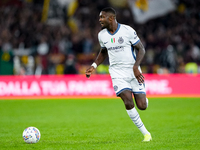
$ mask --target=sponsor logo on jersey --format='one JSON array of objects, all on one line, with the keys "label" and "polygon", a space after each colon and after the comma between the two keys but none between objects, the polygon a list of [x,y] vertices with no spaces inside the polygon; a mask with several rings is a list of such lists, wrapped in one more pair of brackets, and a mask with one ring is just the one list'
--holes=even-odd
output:
[{"label": "sponsor logo on jersey", "polygon": [[108,50],[114,50],[123,49],[123,46],[117,46],[115,47],[110,47],[106,49]]},{"label": "sponsor logo on jersey", "polygon": [[119,37],[118,42],[120,44],[122,44],[124,41],[125,40],[121,37]]}]

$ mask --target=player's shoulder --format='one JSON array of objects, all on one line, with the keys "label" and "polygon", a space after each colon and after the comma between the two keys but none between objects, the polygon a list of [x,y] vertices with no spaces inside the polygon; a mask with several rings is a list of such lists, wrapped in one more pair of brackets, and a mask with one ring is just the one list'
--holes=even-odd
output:
[{"label": "player's shoulder", "polygon": [[107,33],[107,29],[103,29],[97,34],[101,35]]},{"label": "player's shoulder", "polygon": [[121,28],[128,31],[132,30],[136,31],[130,26],[125,24],[121,24]]},{"label": "player's shoulder", "polygon": [[107,29],[102,29],[98,34],[99,40],[102,36],[106,36],[107,32]]}]

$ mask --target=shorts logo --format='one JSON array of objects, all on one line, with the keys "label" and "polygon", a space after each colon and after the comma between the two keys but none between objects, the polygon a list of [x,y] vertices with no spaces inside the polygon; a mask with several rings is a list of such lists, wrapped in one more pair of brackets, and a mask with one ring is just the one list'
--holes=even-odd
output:
[{"label": "shorts logo", "polygon": [[118,41],[121,45],[124,41],[125,40],[121,37],[119,37]]},{"label": "shorts logo", "polygon": [[118,90],[118,86],[115,85],[114,88],[115,92],[116,91]]},{"label": "shorts logo", "polygon": [[140,88],[138,89],[141,90],[142,90],[144,86],[144,84],[139,83]]}]

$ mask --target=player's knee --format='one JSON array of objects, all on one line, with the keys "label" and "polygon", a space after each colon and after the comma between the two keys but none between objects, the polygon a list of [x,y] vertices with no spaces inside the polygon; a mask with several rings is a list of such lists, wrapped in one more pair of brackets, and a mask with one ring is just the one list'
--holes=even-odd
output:
[{"label": "player's knee", "polygon": [[141,110],[146,110],[147,107],[143,106],[141,107],[137,107]]},{"label": "player's knee", "polygon": [[141,102],[137,104],[138,109],[142,110],[146,110],[147,106],[147,103],[145,102]]},{"label": "player's knee", "polygon": [[125,106],[127,110],[129,110],[133,108],[134,107],[134,103],[130,101],[124,101]]}]

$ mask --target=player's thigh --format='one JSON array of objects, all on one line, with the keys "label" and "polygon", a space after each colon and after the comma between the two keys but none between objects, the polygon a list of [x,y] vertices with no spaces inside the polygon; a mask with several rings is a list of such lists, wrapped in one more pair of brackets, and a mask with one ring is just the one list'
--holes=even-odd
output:
[{"label": "player's thigh", "polygon": [[142,110],[146,109],[147,106],[146,101],[146,95],[145,84],[142,84],[137,81],[137,79],[133,79],[131,82],[131,84],[134,96],[135,101],[138,108]]},{"label": "player's thigh", "polygon": [[145,110],[146,109],[148,104],[147,105],[146,99],[146,95],[144,94],[134,94],[134,98],[137,106],[140,110]]},{"label": "player's thigh", "polygon": [[127,110],[129,110],[133,108],[134,108],[134,104],[132,94],[132,92],[128,90],[124,90],[126,91],[121,92],[119,96],[123,101],[125,106]]},{"label": "player's thigh", "polygon": [[132,94],[131,84],[130,83],[132,82],[122,79],[112,79],[113,85],[113,87],[117,96],[119,96],[123,101],[125,105],[126,109],[128,109],[128,110],[133,108],[134,106],[134,104]]},{"label": "player's thigh", "polygon": [[134,98],[136,102],[137,106],[139,103],[141,105],[146,103],[146,94],[134,94]]}]

